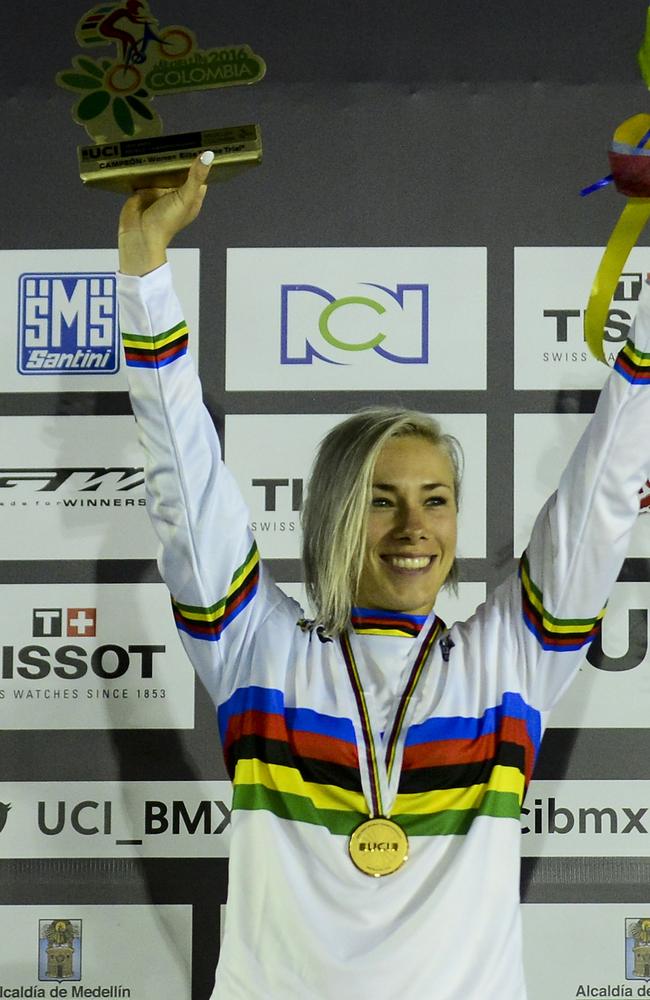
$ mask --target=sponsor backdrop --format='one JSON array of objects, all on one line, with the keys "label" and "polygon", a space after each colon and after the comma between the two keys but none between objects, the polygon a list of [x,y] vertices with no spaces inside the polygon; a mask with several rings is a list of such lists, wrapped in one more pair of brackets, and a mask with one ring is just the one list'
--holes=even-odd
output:
[{"label": "sponsor backdrop", "polygon": [[[623,201],[610,189],[580,200],[579,189],[607,172],[606,148],[615,125],[649,106],[633,57],[643,32],[646,4],[551,0],[537,8],[505,0],[493,5],[435,0],[282,3],[151,0],[159,24],[186,23],[204,45],[248,44],[267,60],[268,74],[259,86],[159,100],[166,132],[258,121],[266,153],[263,167],[209,192],[207,208],[170,254],[209,408],[247,502],[260,548],[282,586],[305,605],[300,573],[300,506],[315,444],[339,418],[362,405],[400,402],[437,415],[465,446],[466,467],[459,550],[463,578],[457,596],[444,594],[439,609],[448,621],[465,618],[515,566],[533,521],[595,405],[606,371],[587,355],[581,323],[592,275]],[[155,563],[156,543],[146,515],[142,470],[118,340],[114,249],[119,196],[81,189],[74,148],[86,138],[70,117],[72,98],[53,83],[75,51],[74,26],[91,3],[64,1],[32,8],[9,4],[3,16],[3,245],[0,251],[0,761],[0,997],[128,997],[134,1000],[208,1000],[226,909],[231,794],[217,743],[214,713],[182,652]],[[641,517],[599,638],[551,722],[522,819],[524,927],[530,999],[650,995],[650,768],[646,748],[650,714],[650,523]],[[632,253],[611,304],[605,341],[610,361],[628,332],[650,255],[644,245]]]}]

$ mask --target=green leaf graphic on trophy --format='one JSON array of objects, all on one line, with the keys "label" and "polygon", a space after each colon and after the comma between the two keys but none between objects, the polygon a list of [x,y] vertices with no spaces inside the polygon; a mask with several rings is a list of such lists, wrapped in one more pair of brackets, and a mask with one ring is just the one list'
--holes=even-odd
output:
[{"label": "green leaf graphic on trophy", "polygon": [[180,93],[254,83],[262,79],[266,69],[264,61],[245,44],[201,50],[192,31],[181,25],[160,26],[144,0],[98,4],[83,15],[76,26],[76,39],[83,49],[115,48],[113,58],[94,59],[87,56],[74,56],[71,68],[57,73],[57,84],[79,96],[72,116],[96,143],[102,143],[125,138],[159,136],[162,130],[162,121],[150,105],[155,94]]}]

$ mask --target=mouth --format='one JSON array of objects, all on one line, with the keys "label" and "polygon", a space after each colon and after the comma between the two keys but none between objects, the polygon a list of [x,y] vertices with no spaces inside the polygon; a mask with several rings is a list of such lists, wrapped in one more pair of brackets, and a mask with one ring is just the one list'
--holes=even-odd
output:
[{"label": "mouth", "polygon": [[388,564],[391,568],[399,571],[414,572],[427,570],[433,562],[435,557],[431,556],[408,556],[386,555],[381,559]]}]

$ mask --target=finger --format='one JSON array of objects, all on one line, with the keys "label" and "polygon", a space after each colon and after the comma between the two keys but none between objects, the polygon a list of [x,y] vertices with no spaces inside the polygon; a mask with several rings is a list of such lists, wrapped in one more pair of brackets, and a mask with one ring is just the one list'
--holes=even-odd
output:
[{"label": "finger", "polygon": [[187,179],[182,187],[183,201],[187,195],[190,200],[198,195],[200,190],[206,183],[214,158],[214,154],[211,150],[207,150],[194,159],[190,167]]}]

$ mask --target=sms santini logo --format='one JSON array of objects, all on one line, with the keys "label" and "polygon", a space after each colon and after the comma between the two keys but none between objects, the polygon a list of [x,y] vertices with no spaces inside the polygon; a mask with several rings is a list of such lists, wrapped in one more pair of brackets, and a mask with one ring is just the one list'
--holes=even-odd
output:
[{"label": "sms santini logo", "polygon": [[106,272],[92,273],[26,273],[19,277],[18,356],[17,367],[20,374],[45,376],[55,374],[78,375],[117,373],[119,366],[117,305],[115,274]]}]

